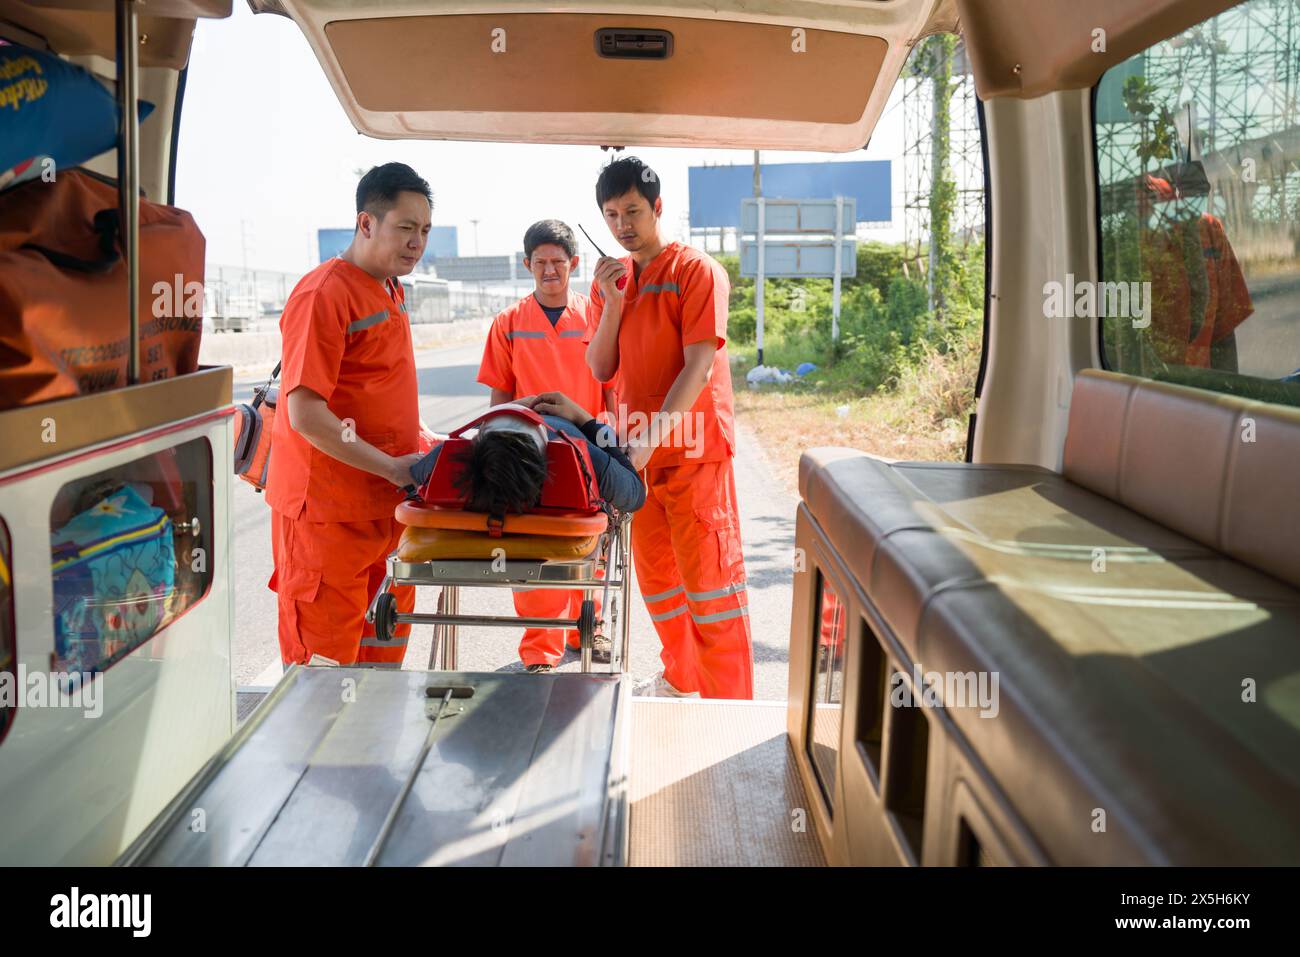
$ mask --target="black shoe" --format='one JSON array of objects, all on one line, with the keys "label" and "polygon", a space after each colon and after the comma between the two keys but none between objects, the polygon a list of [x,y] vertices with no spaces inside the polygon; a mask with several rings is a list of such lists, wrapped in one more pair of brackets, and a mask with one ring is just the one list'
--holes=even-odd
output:
[{"label": "black shoe", "polygon": [[526,666],[526,672],[530,674],[544,674],[553,672],[555,669],[553,665],[547,664],[535,664]]}]

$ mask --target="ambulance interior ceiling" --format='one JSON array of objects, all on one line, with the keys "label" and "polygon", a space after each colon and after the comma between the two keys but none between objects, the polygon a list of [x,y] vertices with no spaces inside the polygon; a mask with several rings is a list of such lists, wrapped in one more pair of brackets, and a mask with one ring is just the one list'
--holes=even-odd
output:
[{"label": "ambulance interior ceiling", "polygon": [[[864,147],[910,48],[938,5],[935,0],[724,0],[651,4],[624,0],[595,4],[500,4],[406,0],[345,4],[336,0],[251,0],[254,10],[289,14],[303,30],[353,125],[375,137],[618,145],[748,147],[846,151]],[[601,51],[596,38],[601,30],[615,31],[614,50]],[[639,49],[628,35],[642,36]]]},{"label": "ambulance interior ceiling", "polygon": [[[421,138],[622,145],[723,147],[847,151],[864,147],[916,40],[937,31],[963,31],[981,96],[1036,96],[1051,90],[1090,87],[1106,67],[1231,5],[1231,0],[688,0],[659,4],[628,0],[589,4],[474,3],[463,0],[248,0],[254,11],[291,16],[303,31],[355,128],[379,138]],[[1100,27],[1111,35],[1104,54],[1094,49],[1093,32]]]},{"label": "ambulance interior ceiling", "polygon": [[[939,30],[963,33],[980,97],[1036,97],[1052,91],[1090,87],[1106,68],[1233,5],[1235,0],[699,0],[654,4],[631,0],[558,4],[433,0],[246,0],[255,12],[290,16],[303,31],[355,128],[374,137],[589,144],[720,147],[847,151],[864,147],[916,40]],[[115,56],[114,0],[0,0],[0,28],[6,35],[72,57]],[[150,0],[140,3],[140,66],[181,70],[187,63],[196,19],[229,17],[232,0]],[[602,56],[597,31],[612,31],[620,48],[638,33],[660,57]],[[1105,51],[1095,49],[1096,30],[1106,32]]]},{"label": "ambulance interior ceiling", "polygon": [[[0,0],[0,32],[11,39],[74,58],[97,56],[113,61],[116,51],[115,5],[113,0]],[[149,0],[138,5],[140,35],[139,63],[143,68],[159,67],[180,71],[188,62],[196,18],[226,18],[231,14],[232,0]]]}]

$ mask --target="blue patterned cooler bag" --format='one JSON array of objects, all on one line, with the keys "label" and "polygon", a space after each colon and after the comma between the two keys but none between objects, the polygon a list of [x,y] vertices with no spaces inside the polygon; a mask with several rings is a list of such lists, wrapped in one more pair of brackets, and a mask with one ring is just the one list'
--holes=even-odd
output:
[{"label": "blue patterned cooler bag", "polygon": [[106,667],[117,656],[144,642],[159,629],[175,585],[175,558],[172,522],[164,510],[154,507],[130,485],[115,490],[52,534],[55,646],[59,669],[68,672],[92,672]]}]

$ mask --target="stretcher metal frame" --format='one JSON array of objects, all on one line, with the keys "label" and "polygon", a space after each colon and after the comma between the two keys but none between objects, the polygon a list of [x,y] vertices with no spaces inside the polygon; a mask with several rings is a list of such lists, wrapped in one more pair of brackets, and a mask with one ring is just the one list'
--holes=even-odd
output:
[{"label": "stretcher metal frame", "polygon": [[[422,562],[404,562],[394,552],[388,556],[386,575],[366,611],[366,622],[375,624],[376,636],[382,640],[397,624],[435,625],[427,670],[458,671],[458,627],[559,628],[578,630],[581,639],[580,672],[592,673],[595,636],[609,637],[611,645],[608,673],[619,674],[626,670],[629,656],[630,623],[631,553],[630,525],[633,515],[610,509],[607,529],[601,533],[591,554],[579,559],[433,559]],[[460,614],[460,588],[509,588],[516,591],[543,590],[584,590],[582,610],[578,619]],[[397,612],[391,587],[408,585],[418,587],[441,586],[437,614]],[[593,600],[598,589],[602,592],[601,611],[597,616]],[[617,639],[603,631],[608,623],[618,629]],[[509,536],[497,539],[508,553]],[[609,600],[613,589],[617,589],[616,602]]]}]

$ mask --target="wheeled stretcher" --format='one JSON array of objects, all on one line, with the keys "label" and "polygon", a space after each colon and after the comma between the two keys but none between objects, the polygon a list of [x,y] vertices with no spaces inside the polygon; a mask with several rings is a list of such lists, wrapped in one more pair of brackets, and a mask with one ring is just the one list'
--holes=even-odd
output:
[{"label": "wheeled stretcher", "polygon": [[[392,640],[398,624],[435,625],[428,669],[457,671],[458,627],[575,628],[581,638],[581,672],[592,672],[594,642],[597,635],[611,639],[609,673],[623,673],[628,662],[630,573],[630,515],[611,509],[594,513],[534,513],[505,516],[501,522],[486,523],[483,514],[411,501],[398,504],[395,517],[405,528],[396,551],[387,559],[387,575],[369,605],[366,616],[380,641]],[[461,614],[460,589],[487,588],[584,590],[579,618],[539,618]],[[441,586],[437,614],[398,612],[392,586]],[[597,614],[594,600],[598,590],[601,594],[601,612]]]}]

